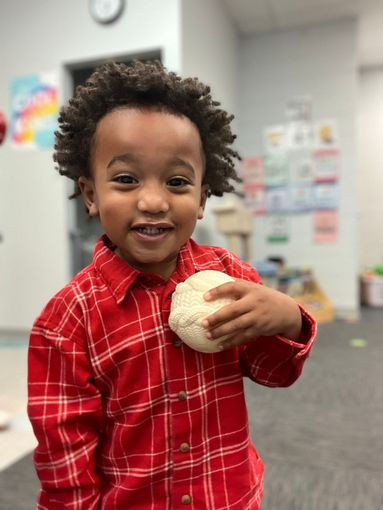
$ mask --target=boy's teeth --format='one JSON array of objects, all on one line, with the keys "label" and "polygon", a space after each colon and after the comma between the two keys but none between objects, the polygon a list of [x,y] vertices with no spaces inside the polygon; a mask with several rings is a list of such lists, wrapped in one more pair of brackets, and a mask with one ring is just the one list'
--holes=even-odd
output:
[{"label": "boy's teeth", "polygon": [[165,229],[153,227],[143,227],[138,229],[141,232],[150,235],[155,235],[160,233]]}]

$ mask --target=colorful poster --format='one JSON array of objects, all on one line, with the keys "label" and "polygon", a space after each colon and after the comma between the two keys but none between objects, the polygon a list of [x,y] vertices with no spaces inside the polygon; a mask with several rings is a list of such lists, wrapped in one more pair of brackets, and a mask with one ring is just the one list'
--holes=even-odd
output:
[{"label": "colorful poster", "polygon": [[266,188],[265,195],[266,212],[270,214],[280,213],[284,213],[290,211],[290,201],[289,188],[285,187],[281,187],[279,188]]},{"label": "colorful poster", "polygon": [[317,150],[313,152],[313,158],[314,180],[317,182],[332,182],[337,180],[339,176],[339,150],[336,148],[323,148]]},{"label": "colorful poster", "polygon": [[285,129],[286,129],[284,125],[276,125],[274,126],[266,127],[264,130],[264,148],[266,153],[272,153],[277,152],[281,150],[286,150],[286,136]]},{"label": "colorful poster", "polygon": [[312,150],[293,150],[289,152],[288,158],[289,166],[290,182],[293,184],[301,184],[306,183],[308,184],[313,182],[313,167]]},{"label": "colorful poster", "polygon": [[310,211],[313,207],[313,187],[309,184],[295,184],[290,186],[290,208],[292,213],[301,213]]},{"label": "colorful poster", "polygon": [[263,159],[260,155],[248,158],[243,158],[241,166],[241,176],[244,182],[244,184],[248,183],[260,185],[264,185],[264,172]]},{"label": "colorful poster", "polygon": [[253,215],[261,215],[265,214],[265,190],[264,186],[256,183],[249,182],[244,184],[245,202],[246,207],[250,210]]},{"label": "colorful poster", "polygon": [[54,143],[54,133],[57,128],[58,106],[58,99],[57,76],[52,73],[40,73],[14,79],[11,83],[11,142],[13,147],[22,148],[52,149]]},{"label": "colorful poster", "polygon": [[294,121],[287,124],[286,129],[286,144],[288,148],[293,149],[308,148],[313,146],[314,138],[314,132],[311,124],[307,122],[301,121]]},{"label": "colorful poster", "polygon": [[285,243],[289,241],[290,223],[290,219],[285,216],[276,215],[265,218],[266,224],[266,238],[267,242],[272,243]]},{"label": "colorful poster", "polygon": [[265,185],[269,187],[274,186],[282,186],[287,184],[289,179],[289,164],[287,155],[284,151],[279,153],[267,155],[264,160]]},{"label": "colorful poster", "polygon": [[339,192],[337,183],[320,183],[313,186],[314,194],[314,209],[338,209],[338,198]]},{"label": "colorful poster", "polygon": [[322,148],[337,147],[339,144],[339,139],[338,124],[335,119],[331,119],[327,120],[322,120],[318,122],[314,125],[314,143],[317,148]]},{"label": "colorful poster", "polygon": [[265,213],[265,200],[264,177],[263,157],[259,156],[252,157],[243,159],[240,172],[243,182],[243,189],[245,196],[245,203],[247,207],[252,213],[254,215],[261,215]]},{"label": "colorful poster", "polygon": [[314,222],[314,241],[318,243],[333,243],[337,242],[338,238],[338,211],[316,211],[313,218]]}]

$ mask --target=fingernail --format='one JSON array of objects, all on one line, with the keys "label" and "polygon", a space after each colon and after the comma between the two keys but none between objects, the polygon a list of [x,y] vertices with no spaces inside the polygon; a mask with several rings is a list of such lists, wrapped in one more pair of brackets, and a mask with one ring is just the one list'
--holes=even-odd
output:
[{"label": "fingernail", "polygon": [[208,339],[212,339],[212,335],[211,332],[206,332],[206,336]]},{"label": "fingernail", "polygon": [[209,290],[208,292],[204,294],[204,299],[207,300],[211,299],[211,293]]},{"label": "fingernail", "polygon": [[209,325],[208,321],[205,319],[201,322],[202,327],[207,328]]}]

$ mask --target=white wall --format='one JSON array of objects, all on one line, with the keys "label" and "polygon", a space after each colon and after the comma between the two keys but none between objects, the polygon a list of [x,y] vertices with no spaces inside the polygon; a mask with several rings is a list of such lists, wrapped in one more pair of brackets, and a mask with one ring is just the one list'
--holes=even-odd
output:
[{"label": "white wall", "polygon": [[[59,74],[61,100],[67,99],[69,92],[65,65],[95,60],[115,56],[128,57],[148,51],[161,50],[165,65],[176,71],[180,71],[180,0],[128,0],[126,11],[118,22],[109,26],[101,26],[93,21],[88,12],[88,2],[76,0],[40,0],[34,3],[27,0],[13,0],[0,3],[1,68],[0,83],[0,109],[9,117],[9,84],[13,78],[43,71],[54,71]],[[66,180],[55,173],[50,151],[16,151],[7,142],[0,147],[0,232],[5,239],[0,245],[0,329],[19,330],[28,329],[46,301],[69,280],[70,275],[68,227],[69,206]]]},{"label": "white wall", "polygon": [[262,134],[264,127],[285,122],[284,112],[287,102],[295,96],[310,95],[313,100],[313,120],[337,118],[340,133],[341,169],[339,211],[339,238],[337,244],[315,245],[312,240],[312,215],[292,218],[290,241],[287,245],[271,246],[265,242],[264,221],[256,218],[254,236],[254,259],[259,260],[271,255],[282,255],[290,267],[311,266],[318,280],[332,301],[340,314],[355,314],[358,309],[358,288],[357,281],[358,253],[356,241],[356,175],[355,124],[357,84],[356,49],[357,37],[356,24],[352,19],[339,22],[286,32],[261,35],[241,39],[239,51],[239,66],[240,84],[238,94],[240,101],[239,117],[240,121],[239,138],[240,150],[245,157],[263,153]]},{"label": "white wall", "polygon": [[383,264],[383,230],[381,221],[383,217],[383,64],[379,67],[362,69],[360,73],[358,110],[357,115],[358,177],[358,200],[359,234],[358,245],[360,249],[360,266],[362,270],[378,264]]},{"label": "white wall", "polygon": [[202,81],[211,86],[213,98],[221,102],[223,107],[236,115],[238,107],[238,38],[235,28],[227,14],[221,0],[184,0],[182,4],[181,45],[181,71],[184,76],[196,76]]},{"label": "white wall", "polygon": [[[181,33],[182,47],[181,69],[183,76],[196,76],[211,87],[213,99],[221,102],[221,106],[231,114],[235,115],[232,125],[233,132],[238,133],[238,37],[235,29],[224,7],[224,3],[219,0],[183,0],[182,5],[182,29]],[[210,197],[207,204],[204,219],[198,223],[195,233],[193,237],[202,244],[228,246],[225,237],[217,232],[213,209],[224,201],[225,197]]]}]

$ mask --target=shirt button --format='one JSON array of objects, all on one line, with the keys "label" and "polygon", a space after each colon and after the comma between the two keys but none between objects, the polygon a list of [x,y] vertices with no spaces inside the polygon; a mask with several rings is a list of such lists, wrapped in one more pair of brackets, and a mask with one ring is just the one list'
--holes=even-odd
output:
[{"label": "shirt button", "polygon": [[172,342],[174,347],[180,347],[182,345],[182,341],[178,338],[175,338]]},{"label": "shirt button", "polygon": [[192,499],[190,495],[183,495],[181,499],[181,503],[184,505],[187,505],[191,503]]},{"label": "shirt button", "polygon": [[180,391],[178,394],[178,398],[180,401],[184,401],[187,400],[187,395],[185,391]]},{"label": "shirt button", "polygon": [[182,443],[180,446],[180,451],[184,453],[186,453],[190,451],[190,445],[187,443]]}]

